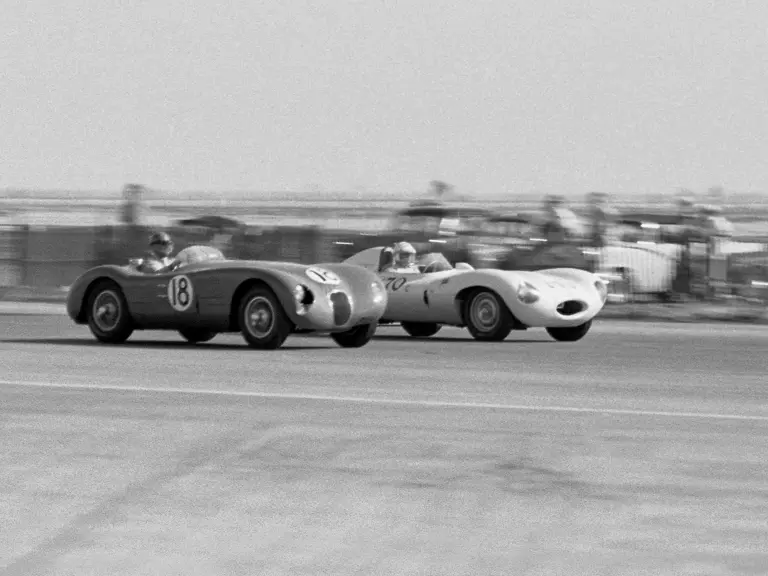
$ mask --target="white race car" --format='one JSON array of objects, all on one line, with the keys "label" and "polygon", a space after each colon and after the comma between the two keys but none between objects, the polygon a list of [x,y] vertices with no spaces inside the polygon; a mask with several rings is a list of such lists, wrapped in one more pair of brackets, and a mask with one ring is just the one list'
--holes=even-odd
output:
[{"label": "white race car", "polygon": [[345,261],[376,271],[384,282],[388,293],[388,304],[380,323],[400,323],[404,330],[413,337],[424,338],[436,334],[443,325],[466,327],[475,339],[485,341],[502,341],[514,330],[542,327],[557,341],[576,342],[587,334],[594,318],[604,307],[607,297],[607,283],[598,276],[586,271],[570,268],[555,268],[538,271],[508,271],[493,269],[475,269],[464,262],[452,267],[441,253],[430,253],[417,260],[419,272],[404,273],[384,272],[391,258],[391,248],[375,247],[361,252]]}]

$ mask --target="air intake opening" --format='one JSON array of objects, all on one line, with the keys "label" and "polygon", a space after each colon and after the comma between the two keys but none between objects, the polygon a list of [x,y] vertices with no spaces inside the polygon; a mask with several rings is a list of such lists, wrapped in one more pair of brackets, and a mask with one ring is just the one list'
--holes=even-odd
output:
[{"label": "air intake opening", "polygon": [[333,308],[334,320],[335,325],[339,326],[348,322],[352,314],[351,304],[346,294],[342,292],[333,292],[330,296],[331,303]]},{"label": "air intake opening", "polygon": [[577,314],[581,312],[586,309],[586,304],[580,301],[572,300],[561,302],[557,307],[557,312],[561,315],[565,316],[569,316]]}]

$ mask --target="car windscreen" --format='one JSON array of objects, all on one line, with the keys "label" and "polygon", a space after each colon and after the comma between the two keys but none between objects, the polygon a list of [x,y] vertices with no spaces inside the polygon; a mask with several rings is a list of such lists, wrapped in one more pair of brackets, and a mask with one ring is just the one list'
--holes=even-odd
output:
[{"label": "car windscreen", "polygon": [[179,267],[188,266],[188,265],[207,261],[225,260],[225,257],[219,249],[209,246],[196,245],[188,247],[182,250],[176,255],[175,260],[179,263]]},{"label": "car windscreen", "polygon": [[453,268],[443,254],[435,252],[419,256],[416,261],[417,265],[427,273],[431,273],[452,270]]}]

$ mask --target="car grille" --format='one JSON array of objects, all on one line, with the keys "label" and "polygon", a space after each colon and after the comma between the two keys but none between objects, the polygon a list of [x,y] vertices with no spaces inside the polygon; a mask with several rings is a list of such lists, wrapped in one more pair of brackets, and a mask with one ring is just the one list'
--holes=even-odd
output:
[{"label": "car grille", "polygon": [[342,292],[333,292],[330,296],[331,303],[333,308],[334,320],[335,325],[339,326],[348,322],[352,314],[352,310],[350,301],[346,294]]},{"label": "car grille", "polygon": [[582,302],[573,300],[570,300],[559,303],[557,307],[557,311],[560,315],[565,316],[569,316],[577,314],[582,311],[586,309],[586,304]]}]

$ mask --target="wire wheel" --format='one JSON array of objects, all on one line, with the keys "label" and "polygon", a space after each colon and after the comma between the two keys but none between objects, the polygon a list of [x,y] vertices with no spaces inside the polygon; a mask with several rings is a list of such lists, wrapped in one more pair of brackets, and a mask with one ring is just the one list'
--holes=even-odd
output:
[{"label": "wire wheel", "polygon": [[273,305],[266,297],[260,296],[256,296],[249,301],[245,309],[245,324],[248,331],[255,337],[259,339],[263,339],[268,338],[275,325],[275,310]]},{"label": "wire wheel", "polygon": [[481,289],[469,296],[465,303],[464,320],[471,335],[477,340],[490,341],[502,341],[508,336],[512,329],[513,323],[513,318],[505,303],[492,291]]},{"label": "wire wheel", "polygon": [[121,319],[122,309],[120,299],[114,291],[110,290],[106,290],[99,293],[94,300],[92,308],[92,315],[94,323],[99,330],[106,333],[113,331],[118,325]]},{"label": "wire wheel", "polygon": [[251,347],[261,349],[275,349],[281,347],[294,327],[281,306],[279,301],[272,291],[267,287],[257,286],[248,291],[241,301],[239,314],[241,331],[244,338]]},{"label": "wire wheel", "polygon": [[86,301],[87,319],[89,327],[93,335],[101,342],[113,344],[121,343],[128,339],[134,330],[133,323],[125,297],[120,288],[111,279],[100,282],[90,290]]},{"label": "wire wheel", "polygon": [[479,332],[492,332],[499,324],[501,320],[500,306],[496,298],[490,293],[484,292],[473,298],[470,307],[470,316],[472,323]]}]

